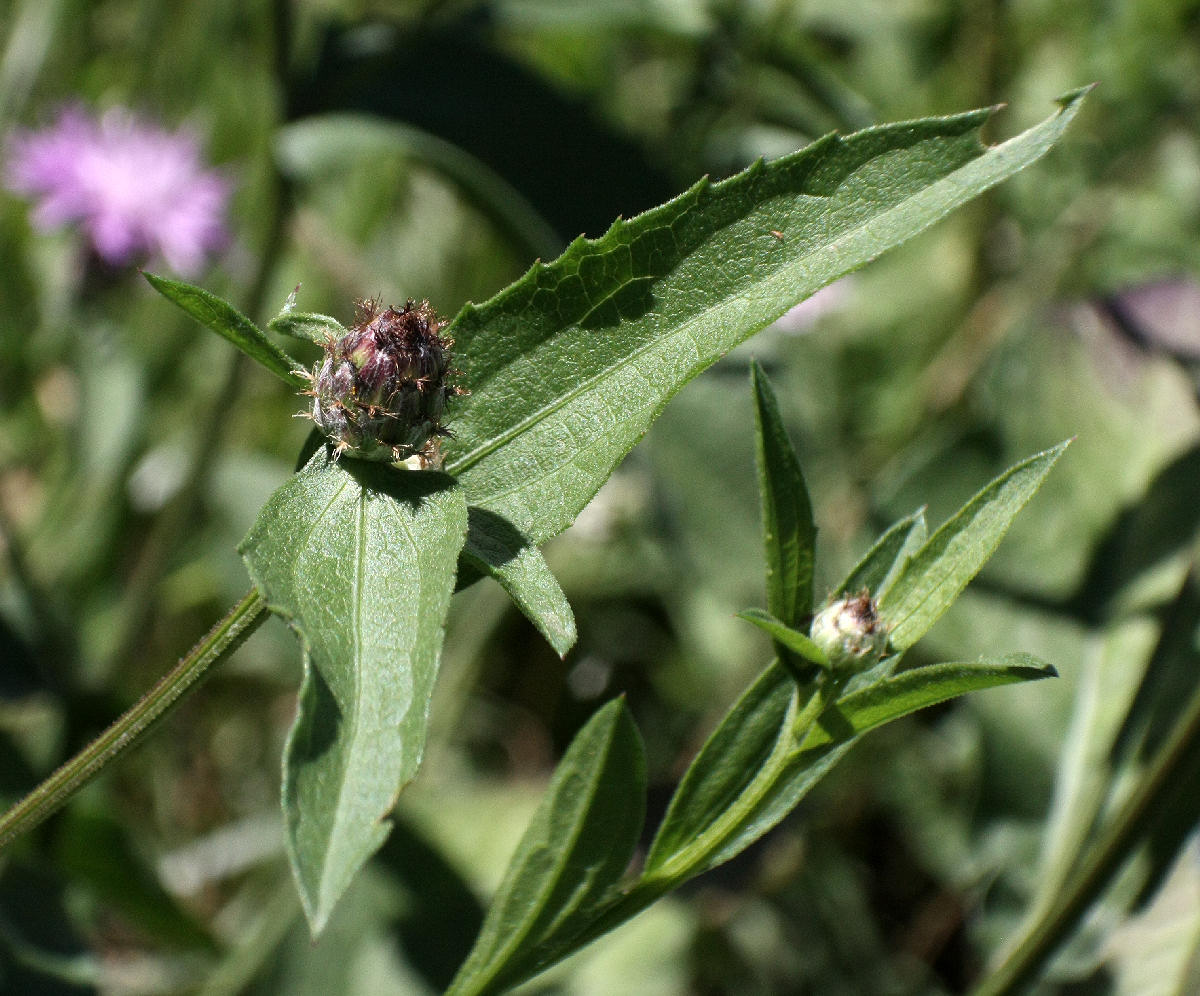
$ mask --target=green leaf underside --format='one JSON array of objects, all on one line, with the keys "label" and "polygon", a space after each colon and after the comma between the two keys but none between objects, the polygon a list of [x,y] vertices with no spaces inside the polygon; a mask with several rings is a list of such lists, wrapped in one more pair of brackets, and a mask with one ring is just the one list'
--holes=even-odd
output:
[{"label": "green leaf underside", "polygon": [[481,509],[471,508],[469,512],[468,538],[461,557],[467,567],[495,578],[561,657],[574,645],[577,635],[575,620],[570,604],[537,546],[528,543],[505,521]]},{"label": "green leaf underside", "polygon": [[819,647],[805,634],[787,625],[767,612],[753,608],[738,612],[738,617],[751,623],[768,633],[776,641],[808,661],[828,670],[830,666],[829,660]]},{"label": "green leaf underside", "polygon": [[1017,464],[991,482],[936,531],[921,548],[906,561],[880,603],[880,613],[891,628],[889,639],[893,650],[903,651],[924,635],[949,607],[992,554],[1017,514],[1037,491],[1054,464],[1069,445],[1067,441]]},{"label": "green leaf underside", "polygon": [[318,934],[353,876],[388,835],[387,814],[419,765],[457,557],[466,533],[466,509],[461,492],[445,474],[400,471],[381,464],[346,459],[331,461],[323,450],[270,498],[240,548],[253,580],[272,609],[287,618],[300,634],[305,648],[305,670],[296,717],[285,750],[283,794],[289,856],[312,932]]},{"label": "green leaf underside", "polygon": [[744,694],[702,748],[677,790],[647,858],[645,877],[671,878],[673,868],[690,867],[689,877],[728,861],[777,824],[864,733],[889,721],[970,691],[1056,675],[1054,669],[1022,653],[970,663],[945,663],[907,671],[846,696],[825,712],[798,747],[790,728],[798,707],[798,689],[790,673],[776,662]]},{"label": "green leaf underside", "polygon": [[317,313],[284,312],[277,316],[268,323],[268,331],[315,343],[322,346],[346,335],[347,330],[333,317]]},{"label": "green leaf underside", "polygon": [[680,387],[734,346],[828,283],[916,234],[958,206],[1039,158],[1056,141],[1078,108],[1080,93],[1073,93],[1054,117],[998,147],[984,149],[977,134],[991,110],[872,129],[846,137],[827,136],[802,151],[715,184],[704,180],[671,202],[628,221],[619,221],[599,240],[578,239],[552,264],[540,264],[486,304],[465,306],[447,331],[457,342],[456,360],[472,393],[459,400],[447,449],[447,470],[458,477],[470,502],[506,520],[531,543],[541,543],[568,526]]},{"label": "green leaf underside", "polygon": [[622,700],[618,699],[601,708],[577,735],[555,771],[555,775],[508,868],[475,945],[449,989],[455,996],[499,991],[518,979],[529,976],[559,955],[563,938],[584,930],[626,870],[640,834],[645,808],[645,767],[641,738]]},{"label": "green leaf underside", "polygon": [[[796,454],[786,433],[773,389],[756,361],[750,367],[755,403],[756,449],[766,564],[767,605],[769,613],[788,627],[799,627],[812,611],[815,532],[811,503]],[[821,660],[781,639],[788,648],[819,665]],[[810,648],[817,649],[804,637]]]},{"label": "green leaf underside", "polygon": [[159,292],[207,327],[221,335],[247,355],[295,389],[306,389],[310,384],[299,364],[276,345],[249,319],[219,297],[193,285],[144,272],[145,279]]}]

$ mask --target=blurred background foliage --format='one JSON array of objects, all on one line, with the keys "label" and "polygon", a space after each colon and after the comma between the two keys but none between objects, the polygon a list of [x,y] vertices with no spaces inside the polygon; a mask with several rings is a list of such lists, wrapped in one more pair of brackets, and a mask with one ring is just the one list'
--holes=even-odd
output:
[{"label": "blurred background foliage", "polygon": [[[771,374],[808,478],[819,527],[819,585],[830,590],[883,526],[927,503],[933,525],[1009,463],[1074,434],[1079,438],[977,583],[914,653],[943,660],[1024,648],[1057,665],[1060,681],[988,692],[876,732],[763,844],[526,988],[529,993],[911,993],[964,991],[1011,936],[1023,911],[1047,901],[1161,736],[1198,675],[1196,531],[1200,507],[1200,4],[1183,0],[910,0],[848,4],[826,0],[200,0],[3,0],[0,129],[41,125],[64,103],[125,107],[202,133],[210,157],[235,183],[232,245],[198,281],[265,321],[299,283],[301,307],[349,318],[355,297],[428,298],[443,315],[493,293],[581,232],[594,235],[693,183],[799,147],[825,132],[1009,101],[988,135],[995,142],[1044,117],[1058,93],[1101,81],[1066,140],[1037,166],[795,311],[686,388],[576,524],[546,551],[579,617],[579,645],[561,662],[490,580],[456,596],[422,775],[401,799],[397,829],[317,946],[310,945],[281,852],[278,761],[300,673],[298,647],[282,623],[270,622],[144,746],[5,856],[0,879],[0,990],[15,993],[435,993],[451,976],[558,754],[599,703],[624,692],[648,743],[651,823],[707,729],[768,660],[767,640],[732,614],[764,599],[747,360],[754,354]],[[234,546],[290,467],[306,433],[295,396],[154,295],[132,271],[96,266],[75,234],[34,232],[23,200],[0,201],[0,785],[10,801],[84,743],[181,656],[249,585]],[[1196,992],[1200,923],[1197,792],[1184,787],[1179,803],[1054,964],[1046,991]]]}]

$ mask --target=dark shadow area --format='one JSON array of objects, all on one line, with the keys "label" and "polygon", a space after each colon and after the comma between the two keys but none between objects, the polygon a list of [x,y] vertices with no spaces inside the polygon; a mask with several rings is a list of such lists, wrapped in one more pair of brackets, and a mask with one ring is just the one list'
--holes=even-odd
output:
[{"label": "dark shadow area", "polygon": [[415,471],[398,468],[382,462],[356,459],[343,456],[339,458],[342,467],[365,489],[385,494],[399,502],[410,505],[414,510],[429,496],[447,490],[455,485],[454,477],[438,471]]},{"label": "dark shadow area", "polygon": [[473,573],[472,581],[464,581],[461,568],[458,589],[462,588],[483,575],[484,565],[499,567],[517,558],[522,550],[530,546],[530,542],[508,519],[488,510],[473,506],[468,508],[468,533],[466,545],[460,559],[460,567],[465,562],[468,574]]},{"label": "dark shadow area", "polygon": [[[24,867],[9,865],[0,879],[0,991],[17,996],[74,996],[100,991],[95,986],[66,978],[67,961],[86,954],[87,948],[74,929],[63,903],[63,889],[59,882],[46,875]],[[52,972],[56,964],[63,969],[61,975]]]},{"label": "dark shadow area", "polygon": [[565,93],[491,45],[491,19],[484,8],[444,25],[414,28],[383,22],[357,26],[333,25],[326,30],[313,70],[293,87],[288,119],[335,111],[369,113],[415,126],[465,149],[498,174],[535,206],[566,242],[582,232],[594,235],[606,230],[615,216],[636,214],[673,196],[677,186],[649,161],[639,144],[599,120],[586,103]]},{"label": "dark shadow area", "polygon": [[375,860],[420,902],[411,904],[392,922],[395,936],[408,962],[437,991],[444,990],[471,949],[483,921],[484,911],[471,889],[440,852],[402,819],[397,819],[388,838]]}]

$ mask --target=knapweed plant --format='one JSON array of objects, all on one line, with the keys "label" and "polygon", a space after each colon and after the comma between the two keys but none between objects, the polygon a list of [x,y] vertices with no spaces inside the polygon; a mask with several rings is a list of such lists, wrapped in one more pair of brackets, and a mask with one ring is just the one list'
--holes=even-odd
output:
[{"label": "knapweed plant", "polygon": [[[1044,155],[1078,110],[1082,91],[1065,96],[1056,115],[1002,145],[986,147],[978,136],[992,110],[885,126],[821,141],[718,183],[702,181],[672,201],[569,248],[490,299],[444,322],[426,302],[362,302],[351,326],[299,309],[294,296],[264,332],[224,301],[194,286],[147,274],[157,290],[291,385],[303,400],[297,413],[316,422],[295,474],[272,495],[240,547],[253,585],[249,593],[150,694],[97,741],[0,820],[5,844],[52,811],[141,734],[272,611],[287,620],[300,638],[306,667],[284,759],[283,803],[287,850],[312,935],[319,936],[348,884],[389,834],[389,813],[420,764],[447,611],[454,591],[488,575],[497,580],[560,655],[575,642],[573,613],[538,547],[569,526],[678,390],[726,352],[841,275],[854,270]],[[778,658],[737,701],[687,770],[643,860],[634,860],[646,809],[640,737],[621,698],[600,709],[571,744],[506,874],[476,945],[450,988],[455,993],[495,992],[528,977],[631,916],[683,882],[733,857],[777,823],[862,734],[884,722],[967,691],[1047,676],[1053,669],[1024,655],[906,668],[903,655],[945,611],[992,553],[1017,511],[1032,497],[1064,447],[1032,456],[991,483],[930,537],[920,512],[891,527],[823,605],[814,593],[814,524],[806,488],[767,381],[755,367],[756,434],[767,569],[766,607],[742,615],[771,635]],[[304,337],[325,355],[312,369],[300,365],[266,333]]]}]

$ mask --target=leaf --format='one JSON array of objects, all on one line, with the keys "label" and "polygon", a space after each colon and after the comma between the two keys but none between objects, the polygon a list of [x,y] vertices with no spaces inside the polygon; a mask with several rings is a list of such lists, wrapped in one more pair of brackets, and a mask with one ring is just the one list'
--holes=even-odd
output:
[{"label": "leaf", "polygon": [[577,639],[575,619],[569,602],[538,548],[528,543],[505,521],[480,509],[470,508],[467,541],[460,558],[468,568],[494,577],[560,656],[564,656]]},{"label": "leaf", "polygon": [[833,597],[837,598],[866,589],[878,600],[886,594],[894,580],[914,553],[924,544],[928,537],[923,508],[915,513],[896,522],[877,540],[836,590]]},{"label": "leaf", "polygon": [[333,317],[317,313],[305,313],[290,311],[283,311],[268,323],[267,329],[272,332],[311,342],[323,346],[334,340],[344,337],[347,331],[344,326]]},{"label": "leaf", "polygon": [[788,671],[777,663],[772,665],[746,690],[709,737],[681,780],[655,837],[646,862],[645,875],[650,876],[687,851],[693,840],[736,804],[757,783],[767,784],[780,764],[773,755],[788,748],[780,739],[790,726],[785,720],[795,712],[798,687]]},{"label": "leaf", "polygon": [[897,652],[913,645],[950,606],[995,550],[1016,515],[1035,494],[1052,467],[1069,444],[1069,440],[1015,465],[984,488],[938,530],[905,565],[880,602],[881,614],[891,627],[890,643]]},{"label": "leaf", "polygon": [[490,908],[476,944],[447,994],[496,992],[532,974],[557,957],[563,941],[585,930],[593,913],[613,891],[631,859],[642,827],[645,805],[645,766],[641,739],[622,699],[602,707],[576,736],[556,770],[547,793],[517,849]]},{"label": "leaf", "polygon": [[305,389],[311,385],[300,365],[277,346],[251,321],[222,299],[196,286],[144,272],[145,279],[159,292],[207,327],[221,335],[257,362],[295,389]]},{"label": "leaf", "polygon": [[270,498],[240,548],[253,580],[272,609],[292,622],[305,646],[305,670],[297,716],[287,741],[283,790],[289,856],[313,935],[319,933],[354,874],[388,835],[387,817],[402,787],[412,779],[420,761],[456,561],[467,527],[462,493],[445,474],[400,471],[381,464],[345,459],[331,461],[323,450]]},{"label": "leaf", "polygon": [[838,702],[807,735],[801,749],[806,754],[823,749],[828,745],[843,743],[848,736],[856,737],[895,719],[973,691],[1026,681],[1057,677],[1058,673],[1054,667],[1026,653],[1013,653],[970,662],[946,662],[909,670],[846,697]]},{"label": "leaf", "polygon": [[721,183],[702,181],[681,196],[630,221],[619,221],[599,240],[578,239],[552,264],[536,264],[522,279],[481,306],[466,305],[449,328],[470,395],[461,399],[447,450],[447,470],[458,477],[470,503],[507,520],[531,544],[540,544],[568,526],[681,386],[738,343],[826,284],[923,230],[952,209],[1036,160],[1052,146],[1077,110],[1082,91],[1064,97],[1060,113],[998,147],[984,149],[977,134],[991,110],[870,129],[844,138],[830,135],[797,153],[750,169]]},{"label": "leaf", "polygon": [[884,723],[973,690],[1056,675],[1054,669],[1024,654],[969,663],[938,664],[905,672],[848,695],[826,710],[799,745],[793,740],[791,721],[797,710],[797,687],[787,671],[775,663],[742,697],[710,737],[686,773],[673,798],[647,858],[645,877],[676,882],[702,872],[733,858],[780,821],[861,735]]},{"label": "leaf", "polygon": [[831,667],[828,659],[821,649],[805,634],[788,626],[770,614],[759,609],[750,608],[737,613],[737,617],[752,623],[772,636],[774,640],[806,660],[827,670]]},{"label": "leaf", "polygon": [[[750,368],[755,401],[756,449],[766,564],[767,603],[769,612],[787,627],[798,627],[812,613],[814,551],[816,532],[810,500],[797,457],[784,428],[773,388],[755,360]],[[797,649],[803,657],[819,664],[821,660]],[[796,650],[789,642],[784,645]]]},{"label": "leaf", "polygon": [[[1138,776],[1119,808],[1111,814],[1047,909],[1037,910],[1031,920],[1024,924],[992,973],[982,981],[976,992],[993,996],[1017,991],[1041,977],[1044,964],[1085,917],[1128,864],[1131,853],[1147,844],[1156,865],[1169,858],[1184,844],[1197,818],[1195,794],[1180,788],[1194,786],[1200,778],[1200,688],[1194,688],[1165,738]],[[1132,874],[1141,880],[1146,870],[1134,867]],[[1162,881],[1155,870],[1152,882]],[[1138,881],[1139,891],[1147,884]],[[1160,850],[1165,843],[1171,850]]]}]

